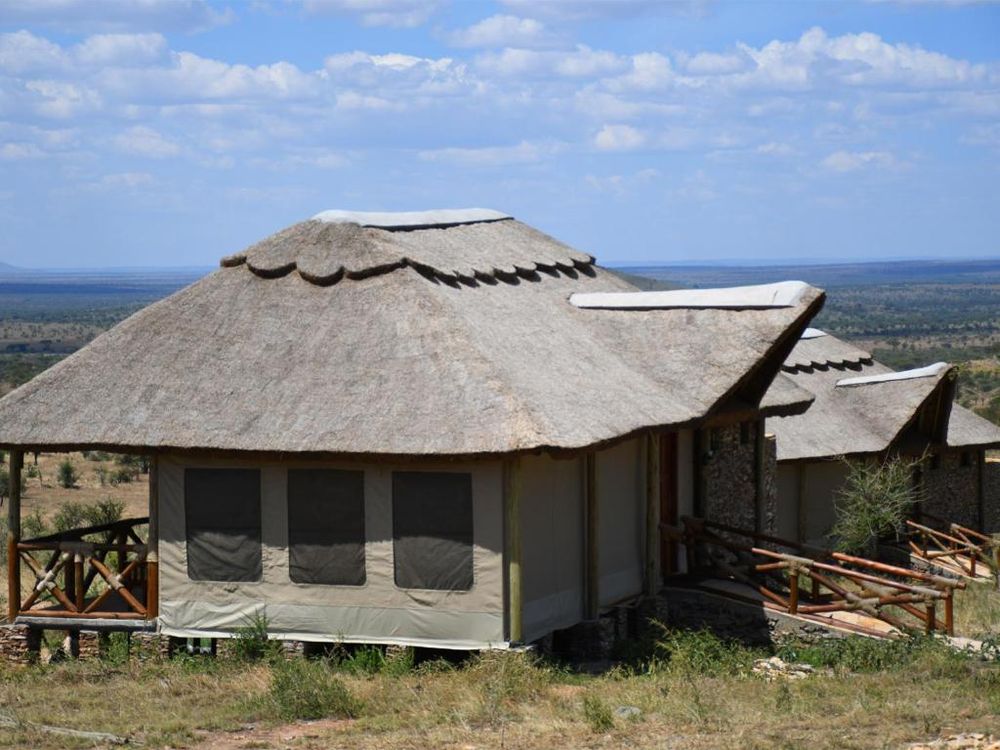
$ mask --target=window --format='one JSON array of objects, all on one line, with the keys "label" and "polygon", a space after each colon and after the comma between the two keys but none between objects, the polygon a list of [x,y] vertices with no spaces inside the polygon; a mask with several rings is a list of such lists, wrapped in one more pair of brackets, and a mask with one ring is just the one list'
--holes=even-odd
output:
[{"label": "window", "polygon": [[470,590],[473,584],[473,520],[471,475],[466,473],[421,472],[394,472],[392,484],[394,565],[395,583],[402,588],[445,590]]},{"label": "window", "polygon": [[365,561],[364,477],[363,471],[323,470],[289,470],[287,488],[288,520],[289,572],[291,580],[298,583],[360,586],[366,582]]},{"label": "window", "polygon": [[261,545],[261,512],[260,471],[252,469],[185,469],[184,486],[188,576],[193,580],[220,581],[259,581],[262,576]]}]

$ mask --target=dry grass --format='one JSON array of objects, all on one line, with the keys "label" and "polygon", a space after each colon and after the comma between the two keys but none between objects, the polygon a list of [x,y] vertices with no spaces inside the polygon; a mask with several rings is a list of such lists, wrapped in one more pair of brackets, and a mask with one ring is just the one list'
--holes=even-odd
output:
[{"label": "dry grass", "polygon": [[[601,676],[581,676],[536,663],[519,654],[492,654],[459,668],[426,665],[404,675],[340,673],[339,679],[361,706],[359,719],[292,725],[269,723],[253,709],[270,684],[268,667],[225,662],[155,662],[114,667],[90,662],[0,672],[0,704],[21,719],[128,735],[153,747],[208,747],[218,749],[283,746],[299,748],[480,748],[623,747],[732,748],[882,748],[930,738],[951,732],[994,731],[1000,706],[999,667],[927,652],[910,663],[878,673],[854,674],[836,670],[796,682],[767,682],[752,676],[707,677],[688,671],[662,670],[644,674],[617,670]],[[0,731],[0,747],[74,748],[81,742],[31,731]],[[642,713],[634,719],[613,716],[619,706],[636,706]],[[602,708],[600,722],[594,719],[597,704],[612,712],[610,726]]]},{"label": "dry grass", "polygon": [[980,639],[988,637],[1000,637],[1000,594],[993,583],[970,583],[965,590],[956,590],[954,604],[955,630],[957,635]]}]

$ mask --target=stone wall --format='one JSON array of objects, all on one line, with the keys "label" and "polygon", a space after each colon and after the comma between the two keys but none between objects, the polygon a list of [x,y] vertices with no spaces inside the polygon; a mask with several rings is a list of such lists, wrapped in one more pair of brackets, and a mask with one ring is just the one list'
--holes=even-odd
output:
[{"label": "stone wall", "polygon": [[989,533],[1000,533],[1000,458],[985,461],[983,474],[984,484],[984,497],[983,510],[984,530]]},{"label": "stone wall", "polygon": [[980,455],[978,451],[970,451],[965,454],[967,465],[963,465],[963,454],[959,452],[949,452],[938,454],[925,462],[925,467],[922,473],[923,497],[922,507],[925,512],[945,520],[978,529],[980,525],[979,510],[979,472],[978,461]]},{"label": "stone wall", "polygon": [[22,664],[29,664],[38,661],[41,642],[41,634],[24,626],[20,626],[4,624],[0,626],[0,659],[7,663]]},{"label": "stone wall", "polygon": [[[757,479],[755,465],[755,455],[758,432],[756,423],[704,429],[702,440],[703,514],[707,519],[749,530],[754,530],[757,523]],[[764,452],[765,490],[760,507],[762,531],[774,531],[777,506],[776,470],[776,448],[774,437],[765,439]]]}]

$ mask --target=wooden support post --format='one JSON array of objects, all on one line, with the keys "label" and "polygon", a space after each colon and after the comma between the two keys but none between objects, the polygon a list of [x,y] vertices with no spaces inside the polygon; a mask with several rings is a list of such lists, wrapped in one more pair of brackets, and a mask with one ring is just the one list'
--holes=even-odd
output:
[{"label": "wooden support post", "polygon": [[507,597],[508,613],[508,640],[512,643],[520,643],[523,639],[522,549],[520,507],[521,484],[520,471],[520,458],[514,457],[505,461],[504,467],[505,547],[507,566],[506,574],[508,591]]},{"label": "wooden support post", "polygon": [[935,628],[936,620],[935,603],[933,599],[928,599],[926,603],[926,613],[925,632],[928,636],[933,633]]},{"label": "wooden support post", "polygon": [[954,636],[954,630],[953,603],[954,590],[949,588],[946,592],[946,596],[944,601],[945,611],[945,625],[946,631],[949,636]]},{"label": "wooden support post", "polygon": [[146,598],[145,605],[148,619],[156,619],[158,615],[158,600],[159,596],[158,577],[158,565],[159,515],[158,511],[159,485],[158,456],[154,455],[150,457],[148,479],[149,484],[148,493],[148,514],[149,518],[148,527],[146,567]]},{"label": "wooden support post", "polygon": [[86,592],[84,582],[84,568],[83,555],[79,553],[74,554],[73,575],[73,591],[75,595],[75,603],[79,611],[84,611]]},{"label": "wooden support post", "polygon": [[8,562],[8,621],[12,623],[18,615],[20,606],[20,559],[17,546],[21,535],[20,505],[21,497],[21,471],[23,463],[23,452],[19,450],[11,450],[9,458],[9,487],[7,544]]},{"label": "wooden support post", "polygon": [[761,534],[764,530],[765,496],[766,490],[765,455],[766,436],[765,429],[765,420],[761,417],[755,424],[754,467],[755,491],[755,502],[754,506],[755,520],[755,531]]},{"label": "wooden support post", "polygon": [[646,519],[645,564],[645,595],[654,597],[659,589],[660,577],[658,568],[660,533],[659,527],[660,473],[660,437],[653,433],[648,433],[646,441]]},{"label": "wooden support post", "polygon": [[797,566],[793,565],[789,567],[789,587],[788,608],[790,614],[797,614],[798,610],[799,588],[799,572]]},{"label": "wooden support post", "polygon": [[598,546],[599,510],[597,491],[597,455],[593,451],[586,453],[584,461],[584,474],[586,529],[585,549],[586,553],[585,586],[586,614],[587,620],[595,620],[599,617],[600,605],[599,582],[599,550]]},{"label": "wooden support post", "polygon": [[820,593],[820,584],[816,579],[811,577],[812,584],[811,587],[811,597],[814,601],[819,599]]}]

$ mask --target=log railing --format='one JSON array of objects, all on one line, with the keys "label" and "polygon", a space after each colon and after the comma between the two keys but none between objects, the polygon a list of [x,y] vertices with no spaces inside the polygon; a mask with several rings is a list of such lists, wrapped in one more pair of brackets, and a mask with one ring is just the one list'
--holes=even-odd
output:
[{"label": "log railing", "polygon": [[[839,612],[859,612],[879,620],[901,631],[918,628],[929,634],[937,630],[953,634],[953,594],[955,588],[965,588],[964,582],[790,541],[702,519],[685,517],[679,527],[661,526],[665,538],[685,544],[689,573],[720,575],[749,586],[763,598],[766,607],[791,614],[818,615]],[[939,606],[943,609],[944,620],[938,618]]]},{"label": "log railing", "polygon": [[949,523],[938,520],[939,525],[947,531],[924,525],[907,519],[908,535],[907,543],[912,554],[930,564],[940,563],[957,570],[963,575],[973,579],[983,577],[979,569],[980,565],[992,575],[1000,589],[1000,539],[955,523]]},{"label": "log railing", "polygon": [[44,617],[96,619],[144,620],[156,617],[156,586],[148,586],[146,581],[155,581],[155,571],[147,576],[147,546],[140,528],[148,523],[148,518],[133,518],[96,526],[82,528],[17,542],[16,557],[8,558],[8,574],[15,576],[19,564],[35,577],[29,591],[23,592],[19,574],[14,582],[18,615]]}]

